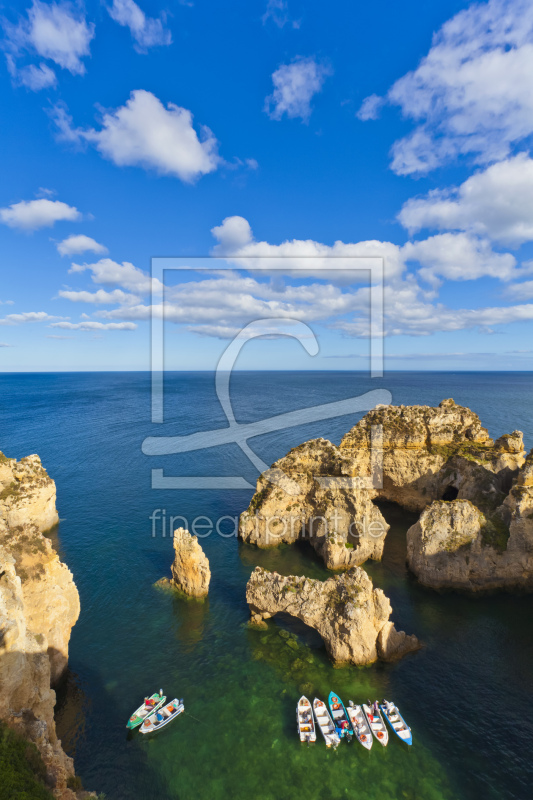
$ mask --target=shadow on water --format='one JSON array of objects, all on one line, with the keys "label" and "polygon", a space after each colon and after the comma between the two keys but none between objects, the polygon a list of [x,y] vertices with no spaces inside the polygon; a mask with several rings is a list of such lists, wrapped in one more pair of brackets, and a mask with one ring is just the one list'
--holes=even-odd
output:
[{"label": "shadow on water", "polygon": [[[68,669],[64,677],[56,688],[56,705],[54,710],[57,734],[66,753],[75,759],[78,749],[89,749],[93,756],[94,762],[90,780],[83,780],[87,790],[101,792],[117,800],[137,800],[167,796],[165,783],[148,761],[142,735],[137,731],[130,732],[126,728],[126,722],[114,699],[113,686],[104,686],[95,671],[83,665],[83,681],[75,669]],[[97,731],[106,728],[106,748],[103,754],[98,746],[99,738]],[[131,696],[132,711],[142,702],[142,697]]]}]

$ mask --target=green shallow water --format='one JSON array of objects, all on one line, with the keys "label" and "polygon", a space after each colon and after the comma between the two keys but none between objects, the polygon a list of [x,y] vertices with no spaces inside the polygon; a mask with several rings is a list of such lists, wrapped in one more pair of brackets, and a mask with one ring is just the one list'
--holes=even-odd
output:
[{"label": "green shallow water", "polygon": [[[153,538],[150,515],[156,507],[185,517],[235,515],[247,507],[252,491],[155,491],[150,489],[150,468],[164,468],[166,474],[242,475],[253,482],[257,475],[235,445],[152,460],[141,453],[142,438],[161,432],[149,423],[149,376],[134,374],[65,375],[1,376],[3,449],[11,457],[38,452],[57,483],[60,524],[54,535],[79,587],[82,612],[71,638],[69,675],[58,694],[57,721],[59,734],[87,788],[105,792],[109,800],[321,799],[361,796],[381,800],[413,798],[420,800],[524,800],[530,796],[533,735],[533,598],[508,595],[480,598],[431,592],[418,586],[405,570],[405,531],[415,518],[391,505],[382,508],[391,526],[382,563],[365,563],[365,569],[391,599],[394,623],[423,640],[425,648],[396,664],[334,669],[315,633],[289,618],[271,621],[266,631],[249,629],[244,587],[256,564],[284,573],[326,578],[329,574],[308,546],[298,544],[264,552],[238,542],[235,537],[210,536],[202,542],[213,572],[208,601],[190,601],[153,585],[169,573],[173,544],[158,528]],[[493,436],[521,428],[530,447],[533,443],[529,404],[533,380],[530,376],[396,374],[379,383],[338,373],[326,376],[250,373],[232,378],[237,419],[255,419],[383,386],[392,390],[394,403],[436,402],[448,395],[477,411]],[[386,749],[375,743],[370,753],[356,743],[328,751],[319,736],[315,745],[301,745],[296,735],[295,708],[300,694],[325,698],[332,689],[346,702],[387,697],[397,702],[414,733],[412,749],[393,738]],[[225,426],[210,374],[169,375],[168,432],[181,433]],[[184,698],[186,713],[153,737],[127,732],[125,724],[142,697],[162,687],[168,697]],[[269,464],[299,442],[321,434],[337,442],[356,418],[343,418],[262,437],[252,444]]]}]

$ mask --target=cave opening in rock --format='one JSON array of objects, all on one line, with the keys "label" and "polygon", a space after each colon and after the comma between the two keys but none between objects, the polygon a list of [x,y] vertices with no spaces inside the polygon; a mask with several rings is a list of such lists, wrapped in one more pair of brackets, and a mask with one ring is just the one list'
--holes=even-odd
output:
[{"label": "cave opening in rock", "polygon": [[458,495],[459,491],[455,486],[449,485],[445,490],[442,496],[442,500],[447,501],[451,501],[456,500]]},{"label": "cave opening in rock", "polygon": [[302,644],[313,649],[323,649],[325,646],[321,636],[315,629],[309,626],[299,619],[285,612],[279,612],[272,618],[280,628],[296,636],[300,642]]}]

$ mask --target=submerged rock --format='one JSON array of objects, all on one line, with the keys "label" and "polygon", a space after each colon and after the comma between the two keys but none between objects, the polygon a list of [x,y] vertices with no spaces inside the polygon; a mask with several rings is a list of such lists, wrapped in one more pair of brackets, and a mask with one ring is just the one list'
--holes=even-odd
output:
[{"label": "submerged rock", "polygon": [[533,589],[533,450],[528,456],[503,503],[490,514],[466,500],[456,500],[452,502],[433,502],[422,514],[419,521],[407,531],[407,554],[409,567],[423,584],[435,588],[455,588],[475,591],[508,588]]},{"label": "submerged rock", "polygon": [[211,576],[208,560],[203,551],[196,536],[192,536],[188,531],[179,527],[174,533],[173,542],[175,557],[171,568],[172,574],[171,584],[182,592],[193,597],[202,597],[208,594],[209,585]]},{"label": "submerged rock", "polygon": [[0,718],[38,746],[47,771],[47,779],[56,797],[65,800],[77,797],[76,793],[67,787],[67,781],[74,778],[73,760],[65,754],[57,737],[54,718],[55,693],[51,687],[57,683],[67,667],[70,634],[80,612],[79,596],[70,571],[60,560],[51,542],[42,532],[58,522],[55,484],[43,468],[38,456],[32,455],[19,461],[8,459],[0,453]]},{"label": "submerged rock", "polygon": [[283,576],[257,567],[248,581],[246,595],[251,614],[251,623],[257,625],[278,613],[283,612],[295,617],[316,630],[321,636],[330,655],[335,662],[362,665],[370,664],[379,659],[386,661],[395,660],[420,647],[417,638],[397,631],[389,620],[392,609],[389,601],[381,589],[375,589],[365,570],[355,567],[340,575],[323,581],[293,576]]}]

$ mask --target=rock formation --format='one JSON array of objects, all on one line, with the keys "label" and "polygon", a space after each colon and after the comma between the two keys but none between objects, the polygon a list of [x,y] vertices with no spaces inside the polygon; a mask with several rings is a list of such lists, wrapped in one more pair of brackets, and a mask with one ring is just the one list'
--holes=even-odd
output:
[{"label": "rock formation", "polygon": [[248,509],[240,518],[239,536],[245,541],[264,548],[278,545],[283,542],[291,543],[300,538],[308,538],[329,568],[334,569],[359,565],[369,558],[380,560],[382,553],[384,538],[388,526],[377,507],[372,503],[372,494],[355,480],[347,462],[337,447],[325,439],[315,439],[300,445],[274,464],[270,472],[284,475],[278,483],[271,483],[268,472],[259,477],[256,491]]},{"label": "rock formation", "polygon": [[173,542],[175,557],[171,568],[172,574],[171,584],[182,592],[193,597],[202,597],[208,594],[209,585],[211,576],[208,560],[203,551],[196,536],[192,536],[188,531],[179,527],[174,533]]},{"label": "rock formation", "polygon": [[[75,799],[77,795],[67,787],[67,780],[74,777],[73,761],[64,753],[56,734],[54,718],[55,693],[52,688],[67,667],[70,632],[79,615],[79,596],[70,571],[61,562],[50,541],[42,533],[58,521],[55,503],[56,489],[37,456],[33,455],[18,461],[8,459],[0,453],[0,718],[37,745],[47,769],[48,781],[56,797],[66,800]],[[78,796],[94,796],[84,793]]]},{"label": "rock formation", "polygon": [[[330,569],[361,565],[368,558],[381,559],[387,525],[374,501],[380,499],[393,501],[410,510],[422,510],[436,500],[469,500],[485,514],[492,515],[503,502],[525,458],[521,432],[504,435],[494,442],[474,412],[447,399],[437,407],[419,406],[381,406],[367,413],[343,438],[339,447],[324,439],[311,440],[292,450],[260,477],[248,510],[241,515],[239,534],[244,541],[267,547],[307,537]],[[375,445],[376,437],[382,441],[380,454]],[[382,469],[382,482],[375,470],[380,465]]]},{"label": "rock formation", "polygon": [[422,584],[436,588],[452,588],[476,591],[503,588],[533,589],[533,450],[528,456],[503,503],[489,514],[467,500],[456,500],[452,502],[433,502],[422,514],[419,521],[407,531],[408,564]]},{"label": "rock formation", "polygon": [[287,577],[256,567],[247,584],[246,597],[251,613],[251,624],[262,626],[265,620],[282,611],[295,617],[316,630],[321,636],[330,655],[335,662],[362,665],[371,664],[377,660],[392,661],[420,647],[417,638],[397,631],[389,619],[392,609],[389,601],[381,589],[375,589],[367,573],[359,567],[355,567],[340,575],[324,581],[292,576]]}]

